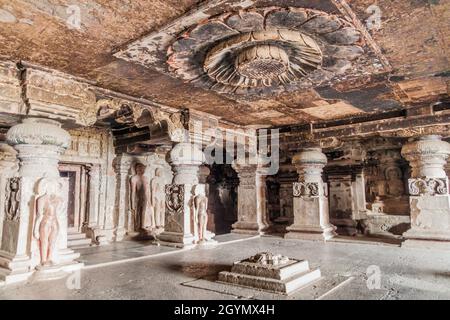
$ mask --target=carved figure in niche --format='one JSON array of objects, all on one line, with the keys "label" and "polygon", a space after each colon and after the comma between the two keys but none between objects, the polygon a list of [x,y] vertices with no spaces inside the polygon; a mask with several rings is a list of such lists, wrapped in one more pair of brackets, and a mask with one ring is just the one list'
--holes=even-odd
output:
[{"label": "carved figure in niche", "polygon": [[135,231],[146,230],[155,226],[155,218],[154,213],[150,204],[150,191],[148,178],[144,176],[146,166],[141,163],[136,163],[134,168],[135,170],[135,175],[132,176],[130,180],[131,191],[130,195],[131,197],[130,201],[130,205],[134,220]]},{"label": "carved figure in niche", "polygon": [[60,193],[62,186],[60,182],[56,179],[43,178],[39,183],[38,190],[39,196],[36,201],[36,215],[33,233],[35,238],[39,241],[39,246],[41,262],[41,266],[49,266],[53,264],[53,259],[56,248],[56,245],[59,232],[59,227],[58,216],[63,213],[60,211],[64,209],[64,200]]},{"label": "carved figure in niche", "polygon": [[164,187],[165,185],[164,180],[162,177],[162,173],[163,173],[161,168],[157,168],[155,171],[155,177],[151,181],[150,185],[151,191],[151,204],[153,213],[155,217],[156,228],[164,228],[165,218],[165,200]]},{"label": "carved figure in niche", "polygon": [[385,173],[387,182],[386,186],[387,190],[386,190],[388,195],[395,196],[395,197],[404,195],[404,184],[402,178],[402,173],[400,169],[396,167],[387,168]]},{"label": "carved figure in niche", "polygon": [[6,216],[7,220],[14,221],[20,220],[19,219],[19,215],[20,193],[20,178],[12,178],[8,181],[10,182],[7,184],[6,192],[7,196],[6,207]]},{"label": "carved figure in niche", "polygon": [[192,203],[193,220],[194,224],[194,234],[198,235],[198,239],[199,243],[202,243],[208,240],[206,236],[207,232],[208,213],[207,215],[208,200],[204,193],[200,191],[198,187],[196,187],[194,197]]}]

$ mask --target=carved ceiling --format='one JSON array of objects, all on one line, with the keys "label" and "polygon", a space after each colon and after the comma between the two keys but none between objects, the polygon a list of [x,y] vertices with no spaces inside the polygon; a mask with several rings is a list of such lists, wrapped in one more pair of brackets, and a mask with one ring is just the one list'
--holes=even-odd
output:
[{"label": "carved ceiling", "polygon": [[[138,98],[144,98],[172,108],[195,110],[213,115],[227,122],[242,125],[282,126],[324,122],[392,112],[416,105],[448,100],[449,74],[449,26],[450,2],[446,0],[434,1],[414,0],[376,1],[381,13],[381,29],[367,29],[367,23],[373,14],[367,9],[374,4],[374,0],[204,0],[57,0],[26,1],[14,0],[0,0],[0,55],[2,59],[40,65],[82,78],[97,86]],[[67,24],[69,16],[67,9],[72,5],[80,7],[80,28],[74,28]]]},{"label": "carved ceiling", "polygon": [[245,95],[257,95],[288,91],[292,91],[327,85],[351,77],[359,77],[364,74],[373,74],[389,70],[387,66],[383,66],[367,44],[371,40],[362,26],[355,26],[341,14],[332,14],[319,10],[295,7],[259,7],[213,15],[195,23],[186,30],[183,25],[170,25],[161,31],[132,43],[124,50],[117,53],[117,57],[142,64],[147,67],[152,67],[200,87],[222,93],[242,95],[241,99],[245,99]]}]

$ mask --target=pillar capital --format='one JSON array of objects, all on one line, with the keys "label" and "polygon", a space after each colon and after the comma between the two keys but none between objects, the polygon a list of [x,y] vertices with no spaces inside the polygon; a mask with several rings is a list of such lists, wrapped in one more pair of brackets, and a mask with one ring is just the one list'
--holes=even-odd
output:
[{"label": "pillar capital", "polygon": [[450,154],[450,144],[441,140],[441,137],[437,135],[427,135],[414,140],[404,145],[401,152],[402,156],[408,160],[412,169],[412,177],[415,178],[429,177],[442,178],[446,177],[444,167]]},{"label": "pillar capital", "polygon": [[174,184],[189,184],[194,185],[199,183],[198,173],[200,165],[205,162],[205,157],[203,152],[200,147],[196,144],[187,142],[181,142],[176,144],[170,152],[170,163],[174,169],[175,173],[173,181]]},{"label": "pillar capital", "polygon": [[323,169],[327,163],[327,159],[326,155],[322,152],[321,148],[313,147],[315,148],[306,148],[297,154],[292,158],[292,162],[296,169],[299,175],[299,179],[303,179],[306,181],[311,180],[322,180],[321,176]]},{"label": "pillar capital", "polygon": [[12,145],[18,152],[18,157],[20,160],[20,169],[19,174],[22,176],[38,176],[59,177],[58,166],[58,161],[60,156],[69,145],[71,138],[68,132],[61,128],[61,124],[54,120],[38,118],[28,118],[21,121],[23,122],[10,128],[6,136],[8,144]]}]

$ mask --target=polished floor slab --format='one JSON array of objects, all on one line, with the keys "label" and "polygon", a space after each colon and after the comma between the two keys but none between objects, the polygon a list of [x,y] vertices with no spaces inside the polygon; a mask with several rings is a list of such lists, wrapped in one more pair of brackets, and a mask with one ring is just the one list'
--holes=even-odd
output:
[{"label": "polished floor slab", "polygon": [[[175,250],[168,254],[148,256],[134,261],[123,260],[110,265],[91,265],[81,271],[79,284],[79,288],[72,288],[66,279],[43,282],[13,285],[0,288],[0,299],[450,299],[450,256],[445,251],[402,248],[395,246],[375,246],[370,244],[338,242],[327,243],[297,240],[286,240],[274,237],[261,237],[226,243],[213,248],[186,250]],[[308,259],[312,268],[320,267],[323,277],[318,283],[289,296],[262,293],[256,290],[239,288],[216,283],[217,274],[221,271],[230,269],[232,263],[263,251],[269,251],[297,259]],[[134,247],[130,244],[122,244],[123,248],[117,245],[113,254],[126,255],[129,250],[147,250],[146,245]]]}]

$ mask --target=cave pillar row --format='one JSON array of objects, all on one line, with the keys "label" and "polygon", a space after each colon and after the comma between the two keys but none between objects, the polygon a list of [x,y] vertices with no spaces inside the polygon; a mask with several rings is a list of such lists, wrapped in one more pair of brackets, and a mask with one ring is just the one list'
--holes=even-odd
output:
[{"label": "cave pillar row", "polygon": [[411,177],[408,181],[409,196],[411,220],[411,228],[402,235],[407,239],[401,246],[412,247],[420,247],[437,248],[442,247],[446,249],[450,249],[450,200],[448,180],[444,167],[450,154],[450,144],[442,140],[440,136],[434,135],[428,135],[416,139],[404,145],[401,152],[403,157],[408,160],[412,170]]}]

